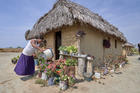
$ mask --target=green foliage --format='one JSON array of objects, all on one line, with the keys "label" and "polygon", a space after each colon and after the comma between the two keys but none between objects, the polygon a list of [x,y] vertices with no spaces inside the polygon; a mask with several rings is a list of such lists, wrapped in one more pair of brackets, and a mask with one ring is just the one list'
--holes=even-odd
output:
[{"label": "green foliage", "polygon": [[66,51],[66,47],[64,46],[60,46],[58,50],[62,51]]},{"label": "green foliage", "polygon": [[74,46],[68,46],[67,48],[67,52],[70,53],[77,53],[77,48]]},{"label": "green foliage", "polygon": [[62,75],[60,78],[61,81],[67,81],[68,80],[68,76],[66,75]]},{"label": "green foliage", "polygon": [[17,46],[17,48],[21,48],[23,47]]},{"label": "green foliage", "polygon": [[75,79],[72,77],[68,77],[68,81],[70,86],[71,86],[75,84]]},{"label": "green foliage", "polygon": [[138,55],[139,53],[138,54],[138,49],[136,48],[131,48],[131,52],[134,54]]},{"label": "green foliage", "polygon": [[7,48],[14,48],[11,46],[9,47]]},{"label": "green foliage", "polygon": [[19,59],[19,56],[15,57],[14,57],[11,59],[12,63],[16,64]]},{"label": "green foliage", "polygon": [[43,86],[47,86],[47,81],[41,79],[37,79],[35,82],[35,84],[41,84]]},{"label": "green foliage", "polygon": [[75,66],[77,64],[77,60],[73,59],[66,59],[66,63],[65,61],[66,66]]},{"label": "green foliage", "polygon": [[50,70],[52,69],[47,69],[46,74],[48,77],[54,77],[55,73],[55,71]]},{"label": "green foliage", "polygon": [[69,53],[77,53],[77,48],[74,46],[66,46],[68,47],[64,46],[60,46],[59,49],[61,51],[65,51]]}]

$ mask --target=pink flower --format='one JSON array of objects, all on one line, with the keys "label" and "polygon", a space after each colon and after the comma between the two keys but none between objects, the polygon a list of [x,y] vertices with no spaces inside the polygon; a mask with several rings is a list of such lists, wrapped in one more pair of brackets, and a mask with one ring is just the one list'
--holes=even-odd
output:
[{"label": "pink flower", "polygon": [[39,65],[42,66],[43,66],[43,64]]}]

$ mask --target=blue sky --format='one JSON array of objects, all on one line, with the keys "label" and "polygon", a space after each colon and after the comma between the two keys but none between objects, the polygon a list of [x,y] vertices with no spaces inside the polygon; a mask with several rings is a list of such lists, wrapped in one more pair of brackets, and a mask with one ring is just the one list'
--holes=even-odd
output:
[{"label": "blue sky", "polygon": [[[24,47],[26,45],[26,41],[24,37],[25,30],[32,29],[32,28],[34,24],[37,20],[51,9],[56,1],[57,0],[0,0],[0,47],[11,47],[9,46],[15,47],[20,46]],[[140,0],[71,0],[73,1],[80,4],[94,12],[99,14],[100,15],[105,19],[115,26],[119,28],[120,31],[124,33],[124,34],[127,38],[129,42],[131,42],[135,44],[139,42],[140,42]]]}]

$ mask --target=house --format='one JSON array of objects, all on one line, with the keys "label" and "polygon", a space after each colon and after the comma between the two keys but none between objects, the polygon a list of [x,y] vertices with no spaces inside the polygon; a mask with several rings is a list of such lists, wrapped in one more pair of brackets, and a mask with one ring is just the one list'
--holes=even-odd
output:
[{"label": "house", "polygon": [[[35,24],[32,29],[26,32],[25,36],[27,40],[31,39],[38,35],[42,34],[45,38],[47,41],[47,46],[48,48],[52,48],[54,53],[55,53],[55,59],[59,59],[59,53],[58,49],[61,45],[66,46],[72,45],[76,46],[81,54],[89,54],[95,57],[97,61],[103,61],[104,57],[108,55],[114,55],[112,56],[122,55],[122,45],[126,42],[126,38],[124,37],[123,33],[119,31],[116,27],[112,25],[100,16],[99,15],[80,5],[69,0],[58,0],[54,5],[52,9],[38,20]],[[81,32],[85,34],[80,38],[77,38],[77,33],[78,33]]]},{"label": "house", "polygon": [[128,42],[124,44],[123,47],[123,55],[126,56],[130,56],[134,53],[132,53],[132,48],[134,48],[134,45],[132,43]]}]

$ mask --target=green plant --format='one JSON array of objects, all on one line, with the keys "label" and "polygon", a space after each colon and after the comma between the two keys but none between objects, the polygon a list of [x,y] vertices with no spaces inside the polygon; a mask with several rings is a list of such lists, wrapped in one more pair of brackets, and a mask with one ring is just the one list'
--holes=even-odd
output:
[{"label": "green plant", "polygon": [[46,80],[38,79],[35,81],[35,84],[41,84],[43,86],[47,86],[47,81]]},{"label": "green plant", "polygon": [[64,46],[60,46],[58,50],[62,51],[66,51],[66,47]]},{"label": "green plant", "polygon": [[77,48],[74,46],[68,46],[67,48],[67,52],[70,53],[77,53]]},{"label": "green plant", "polygon": [[65,65],[68,66],[75,66],[77,64],[77,60],[73,59],[66,59]]},{"label": "green plant", "polygon": [[70,86],[71,86],[75,84],[75,79],[72,77],[68,77],[68,81]]},{"label": "green plant", "polygon": [[14,56],[11,60],[13,64],[16,64],[19,59],[19,56],[15,57]]},{"label": "green plant", "polygon": [[139,53],[138,54],[138,49],[136,48],[131,48],[131,52],[134,54],[138,55]]},{"label": "green plant", "polygon": [[60,75],[60,80],[63,81],[67,81],[68,80],[68,76],[66,75],[62,75],[61,77]]}]

